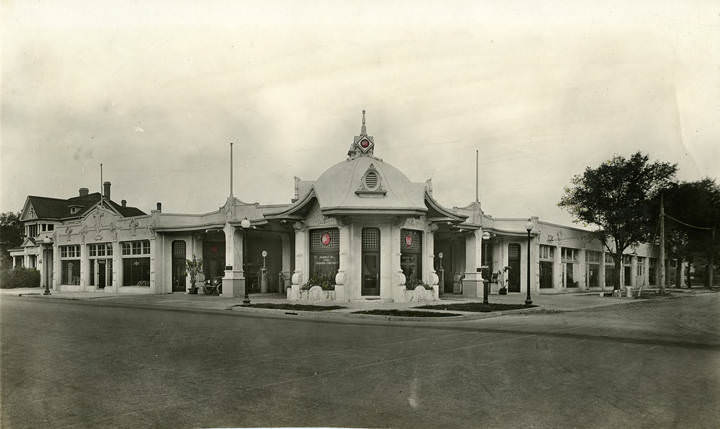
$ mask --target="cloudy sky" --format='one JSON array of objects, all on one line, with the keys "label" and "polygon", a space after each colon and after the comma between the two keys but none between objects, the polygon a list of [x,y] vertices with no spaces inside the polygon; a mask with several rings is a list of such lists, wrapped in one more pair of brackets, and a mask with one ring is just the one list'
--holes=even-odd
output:
[{"label": "cloudy sky", "polygon": [[678,162],[680,179],[692,180],[705,176],[720,177],[720,5],[716,2],[606,1],[590,2],[484,1],[225,2],[131,1],[7,1],[2,1],[2,81],[1,210],[19,210],[27,194],[62,197],[75,196],[79,187],[99,188],[99,162],[104,164],[104,179],[112,182],[112,196],[148,211],[160,200],[168,212],[208,212],[222,204],[228,193],[228,142],[236,142],[235,194],[244,201],[279,204],[292,198],[294,176],[314,180],[329,166],[343,159],[353,136],[359,133],[361,109],[367,109],[368,132],[376,137],[376,155],[404,171],[415,182],[432,177],[436,196],[446,206],[466,205],[474,198],[475,149],[480,151],[480,196],[485,212],[498,217],[538,217],[567,224],[571,218],[556,205],[571,176],[614,155],[643,150],[653,158]]}]

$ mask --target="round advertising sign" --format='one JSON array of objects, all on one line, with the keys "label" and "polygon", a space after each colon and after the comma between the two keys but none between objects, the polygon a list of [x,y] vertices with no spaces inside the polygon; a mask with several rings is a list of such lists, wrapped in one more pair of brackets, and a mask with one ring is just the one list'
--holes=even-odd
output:
[{"label": "round advertising sign", "polygon": [[408,234],[407,236],[406,234],[405,241],[406,247],[408,247],[408,248],[412,246],[412,235]]},{"label": "round advertising sign", "polygon": [[328,246],[330,244],[331,240],[330,234],[326,232],[324,233],[323,233],[321,237],[321,241],[324,246]]}]

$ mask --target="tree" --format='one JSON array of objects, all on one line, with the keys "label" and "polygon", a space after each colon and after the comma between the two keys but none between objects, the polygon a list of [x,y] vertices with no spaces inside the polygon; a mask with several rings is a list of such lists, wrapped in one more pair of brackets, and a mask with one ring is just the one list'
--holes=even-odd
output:
[{"label": "tree", "polygon": [[0,214],[0,267],[5,268],[12,266],[9,249],[19,246],[22,242],[23,238],[23,227],[20,221],[20,213],[10,212],[5,212]]},{"label": "tree", "polygon": [[[672,182],[677,168],[675,164],[663,162],[649,162],[649,156],[638,151],[629,158],[617,155],[595,168],[587,167],[583,174],[575,175],[571,180],[571,186],[565,188],[564,193],[558,205],[565,208],[575,217],[575,221],[598,227],[593,233],[612,255],[616,271],[614,290],[620,290],[620,272],[623,252],[628,248],[647,241],[653,236],[655,227],[654,217],[650,209],[651,200],[662,190],[667,189]],[[610,247],[611,240],[614,247]]]},{"label": "tree", "polygon": [[[680,260],[702,259],[706,264],[705,285],[711,288],[713,277],[713,264],[720,259],[720,187],[712,178],[705,178],[698,181],[675,184],[664,192],[664,198],[666,217],[666,228],[682,233],[686,238],[686,243],[680,256]],[[701,258],[693,258],[697,255]]]}]

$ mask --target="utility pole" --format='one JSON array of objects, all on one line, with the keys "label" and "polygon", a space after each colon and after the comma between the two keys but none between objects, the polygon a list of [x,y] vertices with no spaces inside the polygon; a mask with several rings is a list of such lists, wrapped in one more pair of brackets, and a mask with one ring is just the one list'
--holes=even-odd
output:
[{"label": "utility pole", "polygon": [[716,232],[716,228],[713,224],[712,231],[710,250],[709,263],[707,273],[708,288],[712,288],[714,280],[714,264],[715,244]]},{"label": "utility pole", "polygon": [[659,262],[660,272],[659,285],[661,293],[664,295],[665,291],[665,284],[666,280],[665,271],[665,243],[664,206],[664,202],[663,195],[661,192],[660,205],[660,247]]}]

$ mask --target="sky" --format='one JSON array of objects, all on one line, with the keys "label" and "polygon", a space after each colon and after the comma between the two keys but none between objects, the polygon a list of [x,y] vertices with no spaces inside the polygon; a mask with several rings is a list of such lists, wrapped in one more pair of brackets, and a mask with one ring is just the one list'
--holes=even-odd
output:
[{"label": "sky", "polygon": [[28,194],[66,198],[76,195],[80,186],[100,190],[99,163],[103,163],[103,179],[112,182],[112,197],[149,212],[159,200],[166,212],[203,213],[218,209],[229,194],[229,142],[235,142],[235,196],[246,202],[287,203],[293,195],[293,176],[310,181],[344,158],[354,135],[359,133],[362,109],[367,110],[367,132],[375,137],[375,155],[403,171],[413,181],[433,180],[435,198],[448,207],[468,205],[475,197],[475,151],[479,150],[479,192],[483,210],[494,217],[534,217],[570,225],[572,217],[556,205],[572,176],[615,155],[644,151],[653,159],[677,163],[681,181],[720,176],[720,3],[709,1],[543,1],[289,1],[197,2],[173,1],[2,1],[0,211],[20,210]]}]

